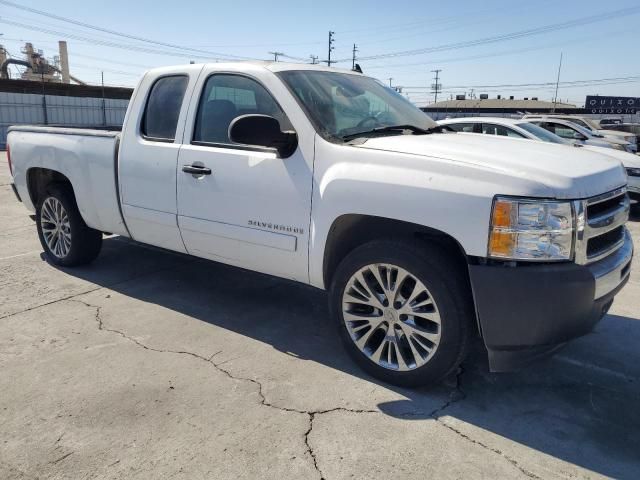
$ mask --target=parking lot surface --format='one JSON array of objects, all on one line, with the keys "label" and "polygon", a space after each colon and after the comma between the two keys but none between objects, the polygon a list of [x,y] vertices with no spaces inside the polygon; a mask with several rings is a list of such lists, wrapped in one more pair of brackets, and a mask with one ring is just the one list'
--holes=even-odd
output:
[{"label": "parking lot surface", "polygon": [[[0,166],[0,478],[181,478],[348,479],[359,478],[638,478],[640,468],[640,277],[637,259],[628,284],[593,333],[575,341],[552,358],[521,372],[491,375],[479,341],[457,376],[437,388],[408,390],[379,383],[360,372],[344,354],[328,314],[325,293],[306,286],[144,246],[117,237],[105,238],[102,255],[90,266],[73,269],[56,268],[43,260],[33,220],[11,192],[5,155],[1,153]],[[629,222],[636,245],[640,245],[640,221]]]}]

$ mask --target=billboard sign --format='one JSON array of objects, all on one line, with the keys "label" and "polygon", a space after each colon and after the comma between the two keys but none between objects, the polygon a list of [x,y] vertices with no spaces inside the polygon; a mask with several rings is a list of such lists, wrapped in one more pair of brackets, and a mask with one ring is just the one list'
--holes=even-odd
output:
[{"label": "billboard sign", "polygon": [[640,97],[627,97],[605,96],[586,96],[585,108],[594,114],[635,114],[640,108]]}]

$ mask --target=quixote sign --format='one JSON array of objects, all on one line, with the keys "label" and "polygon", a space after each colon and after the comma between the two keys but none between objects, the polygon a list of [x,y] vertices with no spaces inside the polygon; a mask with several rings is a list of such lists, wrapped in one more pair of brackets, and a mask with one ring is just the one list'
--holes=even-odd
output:
[{"label": "quixote sign", "polygon": [[635,114],[640,107],[640,97],[624,97],[602,96],[586,96],[585,108],[588,109],[591,113],[598,114]]}]

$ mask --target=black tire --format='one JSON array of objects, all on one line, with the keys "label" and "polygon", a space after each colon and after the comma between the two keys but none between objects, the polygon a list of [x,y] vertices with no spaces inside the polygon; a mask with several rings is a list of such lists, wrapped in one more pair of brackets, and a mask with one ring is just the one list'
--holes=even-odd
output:
[{"label": "black tire", "polygon": [[[432,242],[396,240],[376,240],[358,247],[343,259],[339,265],[332,279],[329,295],[330,309],[334,318],[337,322],[342,340],[349,354],[361,368],[374,377],[391,384],[408,387],[425,386],[437,383],[456,371],[466,355],[473,324],[473,313],[468,281],[462,268],[458,266],[449,253],[437,244]],[[441,322],[439,329],[440,339],[436,350],[425,364],[406,371],[393,370],[379,365],[362,352],[355,344],[345,324],[342,305],[343,295],[351,277],[361,269],[372,264],[392,264],[406,270],[417,279],[424,284],[437,306]]]},{"label": "black tire", "polygon": [[[92,262],[100,252],[102,244],[102,232],[88,227],[82,218],[78,209],[72,189],[68,186],[63,184],[51,184],[47,189],[45,194],[38,203],[36,210],[36,220],[38,235],[48,261],[56,265],[67,267],[83,265]],[[43,230],[43,206],[50,196],[61,203],[68,217],[71,242],[67,252],[63,255],[54,253],[47,243]]]}]

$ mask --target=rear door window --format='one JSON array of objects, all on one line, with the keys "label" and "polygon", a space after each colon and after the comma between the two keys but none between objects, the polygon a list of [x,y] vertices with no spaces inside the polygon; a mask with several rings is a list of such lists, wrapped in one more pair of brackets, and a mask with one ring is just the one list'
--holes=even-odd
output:
[{"label": "rear door window", "polygon": [[472,123],[453,123],[445,125],[457,132],[472,133],[474,132],[474,124]]},{"label": "rear door window", "polygon": [[151,87],[149,95],[143,116],[141,128],[142,135],[148,140],[157,141],[173,142],[175,138],[177,124],[185,93],[189,78],[185,75],[177,75],[159,78]]},{"label": "rear door window", "polygon": [[517,132],[507,127],[501,125],[493,124],[488,124],[482,123],[482,133],[486,134],[502,136],[507,136],[515,138],[524,138],[524,136]]}]

